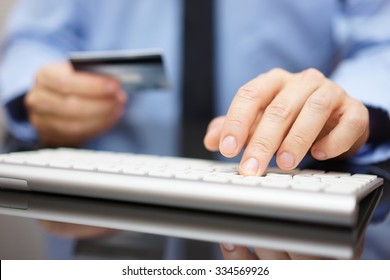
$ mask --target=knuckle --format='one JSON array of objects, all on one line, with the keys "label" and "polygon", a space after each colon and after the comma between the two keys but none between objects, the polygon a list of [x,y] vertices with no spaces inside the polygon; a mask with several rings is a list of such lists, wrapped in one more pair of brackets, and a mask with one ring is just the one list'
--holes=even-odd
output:
[{"label": "knuckle", "polygon": [[339,99],[344,96],[346,95],[346,93],[343,88],[340,87],[340,86],[329,80],[326,80],[323,86],[326,90],[327,94],[333,99]]},{"label": "knuckle", "polygon": [[332,102],[333,98],[332,99],[333,94],[331,90],[329,91],[321,91],[323,90],[315,92],[309,99],[308,102],[308,108],[312,111],[317,113],[321,113],[326,112],[330,110],[332,106]]},{"label": "knuckle", "polygon": [[46,65],[41,68],[40,69],[35,76],[35,82],[37,85],[44,86],[46,83],[46,81],[55,79],[56,75],[54,75],[53,66],[51,65]]},{"label": "knuckle", "polygon": [[58,91],[64,94],[69,95],[67,94],[72,94],[71,89],[70,83],[66,81],[64,80],[66,79],[57,79],[54,84],[56,85],[56,89],[58,89]]},{"label": "knuckle", "polygon": [[230,117],[226,120],[226,126],[229,128],[234,128],[243,129],[245,128],[245,124],[244,120],[246,117],[244,113],[238,110],[233,110]]},{"label": "knuckle", "polygon": [[300,147],[307,147],[311,146],[312,143],[309,140],[306,134],[302,131],[298,132],[296,132],[291,134],[291,139],[295,145],[299,146]]},{"label": "knuckle", "polygon": [[69,93],[70,85],[69,86],[68,73],[66,72],[60,72],[56,69],[54,65],[49,65],[42,67],[38,72],[35,77],[35,84],[39,87],[48,87],[52,89],[56,90],[62,93]]},{"label": "knuckle", "polygon": [[82,108],[80,108],[79,104],[76,98],[72,96],[68,98],[67,97],[64,106],[65,111],[68,116],[72,117],[76,117],[80,116],[81,112],[82,112]]},{"label": "knuckle", "polygon": [[365,120],[367,127],[369,124],[369,112],[368,108],[364,105],[360,103],[359,103],[362,109],[361,108],[361,113],[363,117]]},{"label": "knuckle", "polygon": [[279,123],[287,121],[291,116],[292,114],[292,110],[291,106],[284,102],[272,102],[266,109],[264,115],[264,117],[274,122]]},{"label": "knuckle", "polygon": [[334,141],[330,139],[327,141],[322,142],[318,143],[315,143],[311,149],[312,151],[318,149],[322,151],[326,154],[328,158],[332,158],[337,156],[343,153],[346,149],[343,147],[342,142],[343,141]]},{"label": "knuckle", "polygon": [[250,144],[251,146],[251,152],[252,150],[254,154],[273,154],[275,151],[275,146],[272,141],[273,140],[263,137],[257,137],[252,139]]},{"label": "knuckle", "polygon": [[364,132],[368,125],[368,116],[363,112],[359,114],[355,114],[347,116],[345,120],[347,126],[356,131],[362,132],[363,130]]},{"label": "knuckle", "polygon": [[35,76],[34,82],[36,84],[34,85],[41,86],[45,83],[44,82],[47,78],[47,72],[48,72],[46,67],[45,67],[41,69],[40,69]]},{"label": "knuckle", "polygon": [[301,75],[303,80],[314,81],[321,81],[325,79],[325,76],[318,70],[314,68],[309,68],[301,72]]},{"label": "knuckle", "polygon": [[259,99],[260,95],[260,90],[257,88],[251,85],[248,85],[248,84],[239,88],[238,93],[237,91],[237,96],[240,100],[242,102],[247,103],[251,103],[255,102]]},{"label": "knuckle", "polygon": [[267,72],[268,75],[275,76],[279,76],[284,75],[288,72],[281,68],[274,68]]},{"label": "knuckle", "polygon": [[332,150],[328,149],[328,152],[331,156],[333,153],[333,157],[337,156],[344,153],[345,152],[351,147],[340,141],[334,141],[332,144]]}]

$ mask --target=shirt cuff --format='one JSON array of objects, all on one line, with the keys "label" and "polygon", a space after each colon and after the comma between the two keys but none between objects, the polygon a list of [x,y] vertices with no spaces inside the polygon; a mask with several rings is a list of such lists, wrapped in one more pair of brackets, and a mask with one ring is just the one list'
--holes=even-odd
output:
[{"label": "shirt cuff", "polygon": [[27,110],[24,104],[24,100],[25,94],[21,94],[14,99],[5,104],[5,117],[7,118],[8,130],[13,136],[22,141],[28,143],[36,143],[38,140],[38,135],[34,127],[29,123],[27,114]]}]

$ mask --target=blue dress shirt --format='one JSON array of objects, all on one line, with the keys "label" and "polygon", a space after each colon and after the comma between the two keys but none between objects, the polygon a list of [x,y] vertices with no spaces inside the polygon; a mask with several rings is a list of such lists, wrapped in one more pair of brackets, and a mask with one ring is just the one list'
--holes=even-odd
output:
[{"label": "blue dress shirt", "polygon": [[[119,124],[109,132],[86,145],[91,148],[150,153],[175,154],[180,105],[179,101],[181,57],[181,30],[182,2],[178,0],[121,0],[109,1],[97,0],[69,1],[46,0],[26,0],[20,2],[9,21],[6,38],[2,48],[0,80],[0,90],[4,105],[23,94],[31,87],[36,72],[42,65],[56,61],[66,60],[70,51],[157,48],[164,50],[167,71],[174,89],[168,92],[158,91],[141,92],[131,95],[127,112]],[[295,72],[311,67],[315,67],[344,87],[348,93],[366,104],[390,110],[390,84],[389,80],[390,40],[390,1],[380,0],[361,1],[320,0],[312,3],[302,0],[293,1],[283,0],[271,1],[247,0],[243,1],[219,0],[216,4],[216,53],[217,101],[215,110],[218,115],[225,114],[237,89],[252,78],[275,67],[279,67]],[[25,120],[14,118],[8,109],[7,113],[10,132],[18,138],[27,141],[37,140],[34,130]],[[384,153],[378,153],[379,157],[390,157],[388,150]],[[158,133],[158,141],[152,136]]]},{"label": "blue dress shirt", "polygon": [[[21,102],[15,106],[9,106],[11,102],[26,93],[33,83],[35,74],[39,68],[46,64],[67,59],[69,51],[159,48],[163,50],[168,76],[173,86],[171,90],[137,92],[130,95],[126,113],[114,128],[86,144],[87,148],[170,155],[177,154],[178,125],[180,118],[180,108],[182,1],[178,0],[82,0],[21,0],[10,18],[0,58],[0,94],[6,109],[9,132],[21,141],[32,142],[37,140],[36,132],[25,118],[15,117],[17,112],[25,110]],[[310,67],[317,68],[340,85],[352,96],[373,107],[379,107],[390,113],[390,0],[292,0],[217,0],[215,12],[216,38],[216,115],[225,114],[237,89],[252,78],[278,66],[294,73]],[[377,161],[390,158],[390,141],[374,148]]]}]

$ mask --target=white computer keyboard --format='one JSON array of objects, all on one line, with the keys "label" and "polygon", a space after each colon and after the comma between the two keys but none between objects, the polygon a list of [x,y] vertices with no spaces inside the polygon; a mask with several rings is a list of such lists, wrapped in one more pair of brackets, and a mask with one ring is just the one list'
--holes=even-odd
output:
[{"label": "white computer keyboard", "polygon": [[129,154],[75,149],[46,149],[37,151],[12,153],[0,155],[0,182],[3,188],[38,191],[140,202],[244,214],[343,224],[352,224],[355,220],[359,201],[373,190],[382,184],[383,180],[374,175],[333,172],[326,172],[319,170],[299,170],[285,171],[275,168],[269,168],[263,176],[243,176],[238,174],[237,164],[214,161],[161,156]]}]

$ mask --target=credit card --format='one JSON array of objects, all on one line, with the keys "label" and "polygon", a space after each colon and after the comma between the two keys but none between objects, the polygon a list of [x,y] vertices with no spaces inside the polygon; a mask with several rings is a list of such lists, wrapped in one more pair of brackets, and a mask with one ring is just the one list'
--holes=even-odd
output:
[{"label": "credit card", "polygon": [[80,71],[90,72],[113,77],[120,81],[124,90],[129,93],[134,93],[143,90],[154,89],[165,89],[169,88],[169,84],[164,67],[162,52],[155,50],[133,50],[131,51],[94,51],[72,52],[69,55],[69,59],[75,70]]}]

